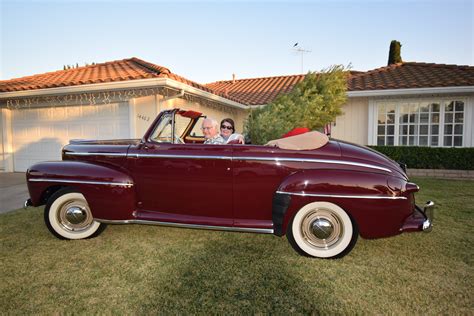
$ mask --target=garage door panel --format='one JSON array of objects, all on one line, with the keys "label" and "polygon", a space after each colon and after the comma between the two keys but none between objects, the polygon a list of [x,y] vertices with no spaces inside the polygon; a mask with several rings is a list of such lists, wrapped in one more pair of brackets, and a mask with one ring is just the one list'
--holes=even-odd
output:
[{"label": "garage door panel", "polygon": [[68,126],[67,131],[67,135],[69,139],[76,139],[83,138],[82,125],[81,127],[80,123],[73,123],[69,125]]},{"label": "garage door panel", "polygon": [[90,139],[99,139],[99,130],[98,125],[92,125],[92,124],[88,126],[88,132],[87,134],[89,135]]},{"label": "garage door panel", "polygon": [[88,117],[91,119],[93,119],[97,117],[98,110],[97,106],[84,106],[82,109],[82,114],[84,117]]},{"label": "garage door panel", "polygon": [[50,120],[52,116],[50,108],[43,108],[41,109],[37,109],[37,113],[38,119],[43,121],[48,120]]},{"label": "garage door panel", "polygon": [[27,109],[16,110],[12,111],[13,144],[14,150],[14,171],[24,171],[33,164],[41,161],[52,160],[61,160],[61,148],[68,143],[70,139],[102,139],[125,138],[129,137],[128,110],[128,104],[95,105],[62,107],[58,106],[49,108]]},{"label": "garage door panel", "polygon": [[40,137],[44,138],[45,137],[50,137],[54,136],[53,132],[53,128],[50,126],[42,126],[40,127],[39,128],[39,133]]},{"label": "garage door panel", "polygon": [[66,108],[64,107],[53,107],[55,108],[51,108],[51,117],[52,121],[64,121],[66,118]]},{"label": "garage door panel", "polygon": [[72,122],[77,120],[78,119],[82,118],[82,112],[80,107],[70,107],[72,108],[67,108],[66,115],[67,121]]}]

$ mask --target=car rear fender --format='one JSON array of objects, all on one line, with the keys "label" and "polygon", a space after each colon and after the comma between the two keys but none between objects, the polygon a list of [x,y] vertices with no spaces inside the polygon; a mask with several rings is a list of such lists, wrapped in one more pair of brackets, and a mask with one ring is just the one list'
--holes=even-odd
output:
[{"label": "car rear fender", "polygon": [[72,187],[84,195],[91,209],[94,218],[120,220],[130,219],[135,208],[136,201],[134,187],[134,182],[132,178],[122,170],[118,170],[112,167],[85,162],[75,161],[59,161],[57,162],[44,162],[36,164],[30,167],[27,172],[27,183],[32,205],[37,206],[45,204],[47,200],[53,193],[62,188],[67,187]]},{"label": "car rear fender", "polygon": [[272,217],[274,228],[274,235],[283,236],[286,232],[288,224],[297,212],[306,204],[317,201],[325,201],[333,203],[343,208],[358,226],[361,236],[365,238],[372,238],[390,236],[398,234],[405,218],[409,216],[412,212],[411,200],[404,190],[405,180],[379,173],[332,169],[322,170],[305,170],[297,172],[289,176],[283,181],[274,195]]}]

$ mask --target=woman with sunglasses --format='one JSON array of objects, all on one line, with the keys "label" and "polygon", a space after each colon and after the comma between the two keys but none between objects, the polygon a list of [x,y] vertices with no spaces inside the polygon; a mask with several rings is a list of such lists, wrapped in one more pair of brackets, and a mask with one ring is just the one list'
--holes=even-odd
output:
[{"label": "woman with sunglasses", "polygon": [[220,134],[225,141],[225,143],[235,143],[244,144],[244,137],[240,134],[235,133],[235,126],[234,121],[230,118],[226,118],[221,121],[220,130]]},{"label": "woman with sunglasses", "polygon": [[220,133],[221,135],[224,139],[227,142],[229,138],[235,131],[235,126],[234,121],[230,118],[226,118],[222,120],[220,126]]}]

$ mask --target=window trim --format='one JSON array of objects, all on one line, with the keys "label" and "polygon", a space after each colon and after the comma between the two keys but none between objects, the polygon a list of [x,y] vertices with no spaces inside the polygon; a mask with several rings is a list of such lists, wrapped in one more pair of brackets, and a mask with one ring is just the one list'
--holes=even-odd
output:
[{"label": "window trim", "polygon": [[[400,128],[400,124],[399,120],[400,116],[400,109],[403,104],[427,102],[430,103],[440,103],[439,138],[438,146],[434,146],[428,145],[428,147],[438,147],[442,148],[457,147],[468,147],[472,140],[468,132],[472,130],[471,122],[470,121],[472,116],[474,116],[471,109],[472,105],[472,97],[466,96],[439,96],[441,97],[419,98],[369,98],[368,119],[369,117],[368,136],[368,145],[377,145],[378,125],[379,105],[382,103],[393,103],[396,105],[395,112],[395,125],[394,146],[399,146]],[[444,141],[445,104],[453,101],[462,101],[464,104],[464,109],[462,142],[462,146],[445,146]],[[428,140],[430,144],[431,142],[430,136]],[[433,125],[430,123],[429,128]],[[454,121],[453,123],[453,130],[454,128]],[[418,126],[420,125],[418,121]]]}]

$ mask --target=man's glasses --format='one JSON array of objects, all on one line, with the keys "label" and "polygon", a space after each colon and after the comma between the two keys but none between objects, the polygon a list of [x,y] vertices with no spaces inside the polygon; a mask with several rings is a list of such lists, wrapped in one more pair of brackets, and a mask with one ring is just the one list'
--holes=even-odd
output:
[{"label": "man's glasses", "polygon": [[200,129],[205,130],[209,130],[213,128],[214,127],[203,127]]},{"label": "man's glasses", "polygon": [[221,129],[224,129],[233,130],[233,127],[232,126],[222,125],[221,124]]}]

